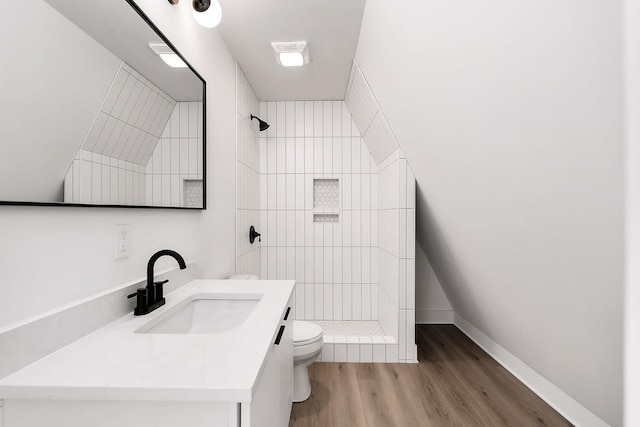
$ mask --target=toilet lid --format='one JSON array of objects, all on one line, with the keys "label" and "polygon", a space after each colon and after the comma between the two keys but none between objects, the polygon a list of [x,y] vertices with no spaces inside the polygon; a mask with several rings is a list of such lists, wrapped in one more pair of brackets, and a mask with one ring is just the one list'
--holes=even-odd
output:
[{"label": "toilet lid", "polygon": [[299,321],[293,320],[293,341],[294,345],[302,345],[319,340],[322,336],[323,332],[322,328],[318,325],[314,323],[305,321]]}]

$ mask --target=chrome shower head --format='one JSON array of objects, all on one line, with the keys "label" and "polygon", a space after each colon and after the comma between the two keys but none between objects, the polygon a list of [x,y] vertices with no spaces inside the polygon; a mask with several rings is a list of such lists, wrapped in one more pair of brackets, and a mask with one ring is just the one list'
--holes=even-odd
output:
[{"label": "chrome shower head", "polygon": [[258,120],[259,124],[259,129],[260,131],[264,131],[269,128],[269,124],[262,120],[258,117],[254,115],[251,115],[251,120],[256,119]]}]

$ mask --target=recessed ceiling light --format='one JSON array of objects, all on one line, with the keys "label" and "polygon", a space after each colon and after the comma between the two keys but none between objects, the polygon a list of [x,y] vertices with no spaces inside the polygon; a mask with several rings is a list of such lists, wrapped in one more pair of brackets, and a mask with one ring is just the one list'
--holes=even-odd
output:
[{"label": "recessed ceiling light", "polygon": [[302,66],[304,63],[304,59],[302,54],[298,52],[283,52],[279,54],[279,58],[281,65],[286,66]]},{"label": "recessed ceiling light", "polygon": [[170,47],[163,43],[149,43],[149,47],[168,65],[175,68],[184,68],[188,66]]},{"label": "recessed ceiling light", "polygon": [[278,64],[285,66],[301,66],[309,62],[308,46],[306,41],[298,41],[294,42],[272,42],[271,44],[276,56]]}]

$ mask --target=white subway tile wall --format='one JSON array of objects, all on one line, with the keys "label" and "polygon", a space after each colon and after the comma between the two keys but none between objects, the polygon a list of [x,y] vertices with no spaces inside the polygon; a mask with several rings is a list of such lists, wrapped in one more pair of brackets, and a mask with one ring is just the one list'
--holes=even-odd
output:
[{"label": "white subway tile wall", "polygon": [[378,105],[372,92],[365,80],[364,76],[361,72],[355,61],[354,61],[346,94],[345,101],[354,119],[362,134],[365,134],[379,109]]},{"label": "white subway tile wall", "polygon": [[[400,362],[415,362],[417,358],[417,349],[415,343],[415,177],[370,89],[362,72],[354,60],[349,86],[346,95],[346,103],[352,111],[355,119],[363,133],[363,140],[371,152],[378,168],[377,181],[378,190],[376,203],[378,208],[377,226],[378,230],[377,254],[378,278],[378,314],[379,322],[386,335],[396,338],[396,342],[385,344],[385,361],[396,360]],[[382,349],[376,350],[374,345],[373,359],[382,359]]]},{"label": "white subway tile wall", "polygon": [[141,205],[146,203],[146,168],[142,165],[114,158],[80,149],[66,175],[64,182],[64,203],[108,204],[117,205]]},{"label": "white subway tile wall", "polygon": [[378,165],[390,155],[398,150],[399,146],[385,118],[376,101],[372,91],[368,85],[364,76],[356,62],[354,61],[351,73],[349,84],[345,101],[362,133],[368,147],[373,157]]},{"label": "white subway tile wall", "polygon": [[[296,319],[321,320],[377,320],[377,271],[371,257],[375,257],[377,237],[377,192],[376,165],[362,139],[344,102],[338,101],[260,102],[260,117],[271,125],[269,130],[260,134],[261,200],[261,228],[264,233],[262,252],[262,279],[296,279],[294,314]],[[312,215],[320,208],[322,214],[339,209],[339,216],[325,217]]]},{"label": "white subway tile wall", "polygon": [[398,144],[383,114],[378,110],[375,117],[368,128],[364,136],[375,160],[379,164],[390,155],[398,149]]},{"label": "white subway tile wall", "polygon": [[102,105],[86,137],[82,147],[85,150],[142,165],[146,165],[150,158],[166,124],[174,109],[175,101],[156,86],[129,66],[123,62],[114,79],[106,95]]},{"label": "white subway tile wall", "polygon": [[160,138],[146,166],[146,177],[147,197],[146,204],[156,206],[194,207],[187,205],[184,190],[186,181],[201,181],[203,177],[203,159],[202,126],[202,102],[177,102],[164,128]]},{"label": "white subway tile wall", "polygon": [[[249,120],[252,114],[259,116],[259,103],[251,87],[238,65],[236,71],[236,88],[237,174],[237,198],[236,207],[237,211],[236,224],[237,229],[236,262],[236,274],[246,274],[261,275],[261,262],[260,249],[267,237],[261,224],[261,207],[259,139],[258,122]],[[261,241],[257,239],[251,244],[249,238],[249,231],[251,224],[255,227],[257,232],[262,234]]]}]

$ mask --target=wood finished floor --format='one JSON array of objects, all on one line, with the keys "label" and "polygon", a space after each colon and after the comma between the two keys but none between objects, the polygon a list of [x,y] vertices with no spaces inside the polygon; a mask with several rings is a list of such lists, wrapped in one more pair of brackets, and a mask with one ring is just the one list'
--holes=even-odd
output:
[{"label": "wood finished floor", "polygon": [[572,425],[500,365],[453,325],[416,325],[419,364],[314,363],[309,369],[312,394],[307,401],[293,404],[290,427],[347,427],[476,426],[512,426],[517,427],[540,426],[568,426]]}]

